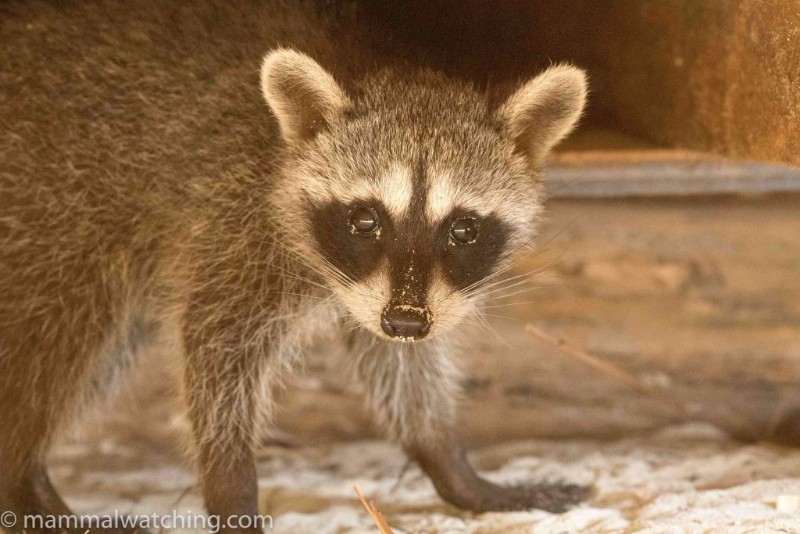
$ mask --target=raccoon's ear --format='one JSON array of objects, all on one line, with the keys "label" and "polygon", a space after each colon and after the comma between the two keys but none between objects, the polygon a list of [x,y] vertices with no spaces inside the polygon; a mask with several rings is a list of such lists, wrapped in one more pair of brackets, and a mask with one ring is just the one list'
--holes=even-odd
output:
[{"label": "raccoon's ear", "polygon": [[587,80],[584,71],[572,66],[562,65],[552,67],[524,84],[511,96],[499,110],[500,117],[520,152],[526,156],[532,168],[539,168],[549,151],[571,131],[578,121],[584,108],[587,94]]},{"label": "raccoon's ear", "polygon": [[277,49],[267,54],[261,67],[261,86],[264,97],[278,120],[282,135],[289,144],[311,138],[320,131],[325,129],[338,119],[350,105],[349,99],[330,74],[316,62],[308,56],[290,49]]}]

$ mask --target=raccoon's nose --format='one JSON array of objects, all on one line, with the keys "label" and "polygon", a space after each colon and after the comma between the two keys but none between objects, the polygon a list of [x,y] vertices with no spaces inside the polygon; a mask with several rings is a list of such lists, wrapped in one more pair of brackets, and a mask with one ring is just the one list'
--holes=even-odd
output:
[{"label": "raccoon's nose", "polygon": [[423,338],[430,332],[430,312],[426,309],[419,308],[405,305],[407,306],[387,307],[382,314],[381,321],[381,325],[384,332],[391,337],[402,338],[408,338],[418,340]]}]

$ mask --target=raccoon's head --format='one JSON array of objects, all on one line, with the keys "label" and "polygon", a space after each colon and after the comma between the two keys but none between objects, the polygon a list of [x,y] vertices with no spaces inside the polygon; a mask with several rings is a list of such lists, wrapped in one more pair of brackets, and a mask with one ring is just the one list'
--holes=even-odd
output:
[{"label": "raccoon's head", "polygon": [[412,74],[383,71],[365,80],[353,94],[347,94],[321,66],[304,54],[282,48],[267,55],[261,73],[262,91],[278,121],[285,144],[281,178],[276,205],[292,248],[313,266],[361,326],[384,339],[407,342],[438,336],[455,328],[481,303],[482,289],[508,263],[511,255],[532,239],[541,210],[542,188],[539,175],[545,155],[575,126],[584,106],[587,90],[584,72],[571,66],[554,66],[521,86],[505,103],[493,109],[485,97],[469,86],[427,71]]}]

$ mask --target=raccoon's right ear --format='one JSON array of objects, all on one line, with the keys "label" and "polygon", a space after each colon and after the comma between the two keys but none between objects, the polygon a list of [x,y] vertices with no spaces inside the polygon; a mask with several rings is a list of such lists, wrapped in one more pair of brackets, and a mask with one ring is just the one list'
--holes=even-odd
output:
[{"label": "raccoon's right ear", "polygon": [[289,144],[312,138],[320,131],[327,128],[342,116],[345,111],[351,104],[349,99],[330,74],[316,62],[308,56],[290,49],[281,48],[268,53],[263,62],[261,72],[261,88],[267,102],[278,120],[282,135]]}]

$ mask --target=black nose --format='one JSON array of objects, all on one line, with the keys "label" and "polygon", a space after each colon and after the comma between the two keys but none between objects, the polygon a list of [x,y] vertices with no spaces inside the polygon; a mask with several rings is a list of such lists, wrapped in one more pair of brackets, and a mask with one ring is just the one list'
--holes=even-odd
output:
[{"label": "black nose", "polygon": [[386,308],[382,314],[381,325],[384,332],[391,337],[414,339],[416,340],[424,338],[430,331],[430,312],[426,309],[404,305],[402,306],[391,306]]}]

